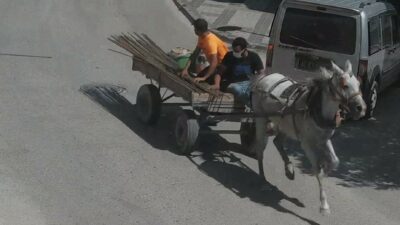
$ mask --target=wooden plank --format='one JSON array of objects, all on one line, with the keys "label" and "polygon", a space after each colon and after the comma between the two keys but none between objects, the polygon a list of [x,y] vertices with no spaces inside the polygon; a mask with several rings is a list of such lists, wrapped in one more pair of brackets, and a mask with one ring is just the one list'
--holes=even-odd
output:
[{"label": "wooden plank", "polygon": [[145,54],[148,57],[152,59],[152,60],[164,65],[165,67],[169,67],[174,71],[178,70],[178,66],[176,62],[171,59],[167,56],[165,52],[156,50],[157,48],[150,44],[142,37],[139,34],[135,33],[136,37],[132,34],[128,33],[130,35],[130,39],[127,35],[127,39],[131,42],[130,43],[140,49],[140,52]]},{"label": "wooden plank", "polygon": [[213,113],[231,113],[244,112],[244,108],[245,109],[243,105],[236,102],[235,103],[234,97],[232,94],[228,93],[222,93],[222,94],[218,96],[214,96],[207,93],[192,93],[192,106],[194,107],[203,108],[207,109],[208,112]]},{"label": "wooden plank", "polygon": [[171,77],[164,74],[161,71],[147,63],[139,61],[134,61],[133,66],[132,64],[132,69],[135,70],[142,72],[145,76],[154,80],[162,87],[165,87],[173,91],[176,96],[181,97],[185,100],[189,102],[191,102],[192,98],[191,98],[193,91],[193,89],[188,86],[176,81],[176,79],[172,79]]},{"label": "wooden plank", "polygon": [[210,93],[203,91],[209,89],[209,85],[205,83],[197,84],[199,83],[194,83],[192,78],[187,78],[188,81],[186,81],[176,75],[168,73],[141,59],[133,58],[132,69],[139,71],[145,75],[146,77],[154,80],[162,87],[168,88],[177,96],[182,98],[187,102],[191,103],[192,107],[205,109],[211,113],[222,113],[226,114],[233,113],[243,113],[245,108],[242,104],[235,102],[234,96],[230,93],[225,93],[217,91],[214,91]]},{"label": "wooden plank", "polygon": [[178,85],[187,87],[189,89],[195,92],[202,92],[201,90],[177,76],[177,75],[172,74],[162,70],[152,65],[147,63],[146,61],[136,59],[133,60],[133,62],[132,69],[141,71],[148,78],[153,79],[159,81],[160,79],[161,74],[163,75],[161,76],[166,76],[175,81]]}]

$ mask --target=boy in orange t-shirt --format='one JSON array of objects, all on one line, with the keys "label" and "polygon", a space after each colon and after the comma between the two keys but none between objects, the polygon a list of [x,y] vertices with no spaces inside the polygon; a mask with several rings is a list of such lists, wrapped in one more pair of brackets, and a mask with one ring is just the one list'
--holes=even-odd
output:
[{"label": "boy in orange t-shirt", "polygon": [[[228,48],[222,40],[208,30],[208,23],[203,19],[198,19],[193,22],[195,34],[198,36],[198,40],[196,48],[193,55],[196,55],[202,50],[206,57],[209,64],[209,66],[202,70],[195,79],[196,82],[205,81],[209,82],[213,80],[212,76],[215,75],[218,64],[222,62],[222,60],[227,52],[228,52]],[[182,72],[182,76],[188,76],[188,71],[190,66],[193,59],[191,59],[188,63],[185,68]]]}]

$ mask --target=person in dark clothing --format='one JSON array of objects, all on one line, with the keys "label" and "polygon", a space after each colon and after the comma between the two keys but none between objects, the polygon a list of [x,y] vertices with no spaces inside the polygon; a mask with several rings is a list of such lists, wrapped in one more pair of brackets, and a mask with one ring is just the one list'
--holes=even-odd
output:
[{"label": "person in dark clothing", "polygon": [[261,59],[258,54],[254,52],[247,49],[247,42],[243,37],[239,37],[234,39],[232,43],[232,51],[228,52],[223,59],[219,67],[219,71],[214,78],[214,85],[210,88],[216,89],[232,93],[240,102],[249,106],[250,104],[250,86],[251,78],[256,75],[263,73],[264,67]]}]

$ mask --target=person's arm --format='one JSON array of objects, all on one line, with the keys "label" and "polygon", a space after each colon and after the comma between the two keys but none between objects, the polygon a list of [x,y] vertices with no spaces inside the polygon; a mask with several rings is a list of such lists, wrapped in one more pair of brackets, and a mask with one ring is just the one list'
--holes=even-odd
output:
[{"label": "person's arm", "polygon": [[216,74],[214,78],[214,84],[210,86],[210,89],[215,90],[219,90],[220,88],[221,79],[221,75],[220,74]]},{"label": "person's arm", "polygon": [[204,81],[212,75],[214,74],[218,64],[218,60],[217,56],[218,52],[218,47],[217,43],[213,40],[207,40],[207,41],[203,46],[204,48],[202,49],[204,53],[207,57],[208,63],[209,61],[209,66],[204,76],[196,78],[195,80],[196,82],[203,81]]},{"label": "person's arm", "polygon": [[202,77],[195,78],[196,83],[197,82],[204,81],[208,78],[213,74],[214,74],[217,67],[218,63],[217,55],[216,54],[212,54],[214,55],[211,55],[211,62],[209,62],[210,64],[209,68],[207,70],[206,74]]},{"label": "person's arm", "polygon": [[265,70],[264,69],[260,69],[258,70],[257,70],[255,75],[257,75],[264,74]]},{"label": "person's arm", "polygon": [[261,59],[257,53],[255,53],[254,63],[254,67],[255,75],[259,75],[264,73],[264,67],[263,63]]},{"label": "person's arm", "polygon": [[181,72],[181,75],[182,77],[189,76],[189,71],[188,71],[191,64],[191,60],[188,60],[188,61],[185,67]]}]

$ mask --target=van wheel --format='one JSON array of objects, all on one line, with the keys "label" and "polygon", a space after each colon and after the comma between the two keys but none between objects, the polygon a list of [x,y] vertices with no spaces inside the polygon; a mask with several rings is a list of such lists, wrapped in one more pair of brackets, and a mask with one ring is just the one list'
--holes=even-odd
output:
[{"label": "van wheel", "polygon": [[379,86],[377,81],[373,81],[373,82],[369,91],[367,101],[367,107],[366,118],[370,118],[373,117],[374,111],[376,107],[378,98],[378,90]]}]

